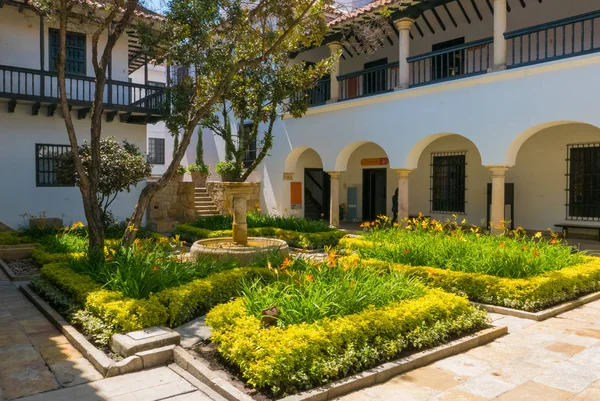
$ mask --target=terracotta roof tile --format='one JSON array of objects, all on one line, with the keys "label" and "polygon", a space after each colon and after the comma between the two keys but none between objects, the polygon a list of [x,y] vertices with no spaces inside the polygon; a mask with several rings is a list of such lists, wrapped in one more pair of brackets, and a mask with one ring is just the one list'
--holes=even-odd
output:
[{"label": "terracotta roof tile", "polygon": [[399,5],[403,3],[410,3],[410,1],[404,0],[375,0],[370,3],[346,13],[344,13],[336,18],[328,22],[328,25],[331,27],[340,23],[356,18],[374,11],[385,6],[391,5],[395,3]]}]

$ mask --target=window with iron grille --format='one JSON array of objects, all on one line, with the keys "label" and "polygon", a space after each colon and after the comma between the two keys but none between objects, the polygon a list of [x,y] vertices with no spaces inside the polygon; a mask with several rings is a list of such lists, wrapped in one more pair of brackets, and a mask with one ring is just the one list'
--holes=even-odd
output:
[{"label": "window with iron grille", "polygon": [[[84,34],[72,32],[67,32],[66,39],[66,53],[65,72],[71,74],[86,75],[86,35]],[[60,34],[58,29],[49,29],[50,51],[50,71],[57,71],[58,56],[60,51]]]},{"label": "window with iron grille", "polygon": [[70,145],[35,144],[36,160],[36,187],[43,187],[74,186],[74,182],[61,182],[57,179],[56,168],[56,159],[70,151]]},{"label": "window with iron grille", "polygon": [[566,209],[567,219],[574,220],[600,221],[600,143],[591,143],[589,144],[567,145],[567,200]]},{"label": "window with iron grille", "polygon": [[186,77],[190,76],[190,72],[188,67],[182,66],[176,66],[174,70],[174,77],[173,77],[177,85],[178,84],[182,84],[183,82]]},{"label": "window with iron grille", "polygon": [[464,213],[466,201],[466,152],[449,152],[445,153],[431,153],[431,188],[430,192],[431,208],[431,212],[456,213]]},{"label": "window with iron grille", "polygon": [[165,165],[165,138],[148,138],[148,163],[155,165]]},{"label": "window with iron grille", "polygon": [[244,142],[247,146],[246,152],[244,158],[244,163],[247,167],[255,161],[257,157],[257,140],[256,135],[254,138],[250,138],[254,127],[255,126],[251,123],[244,124],[242,133]]}]

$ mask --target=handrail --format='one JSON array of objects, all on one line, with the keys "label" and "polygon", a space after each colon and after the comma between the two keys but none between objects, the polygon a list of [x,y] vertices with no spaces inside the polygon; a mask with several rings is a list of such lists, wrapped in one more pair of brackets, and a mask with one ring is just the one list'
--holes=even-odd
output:
[{"label": "handrail", "polygon": [[313,181],[316,186],[317,184],[317,187],[321,190],[323,190],[323,186],[316,181],[310,174],[307,174],[305,175],[309,177],[311,181]]},{"label": "handrail", "polygon": [[392,62],[381,66],[372,67],[367,69],[365,69],[346,74],[337,76],[337,80],[339,81],[350,78],[356,77],[367,74],[373,72],[383,70],[394,67],[398,67],[400,63],[396,62]]},{"label": "handrail", "polygon": [[407,60],[408,63],[419,61],[429,58],[446,54],[452,52],[469,49],[470,48],[493,43],[493,37],[488,37],[490,38],[486,38],[459,45],[443,49],[430,52],[416,56],[408,57]]},{"label": "handrail", "polygon": [[569,24],[585,21],[594,18],[600,17],[600,10],[591,12],[550,22],[530,27],[520,29],[505,33],[504,35],[505,39],[510,39],[527,34],[549,29],[560,27],[564,25]]}]

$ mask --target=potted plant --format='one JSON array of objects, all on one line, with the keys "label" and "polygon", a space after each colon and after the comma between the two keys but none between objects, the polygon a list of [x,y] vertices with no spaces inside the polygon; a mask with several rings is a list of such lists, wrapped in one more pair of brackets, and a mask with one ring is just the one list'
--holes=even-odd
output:
[{"label": "potted plant", "polygon": [[192,176],[192,180],[194,183],[196,188],[201,188],[205,187],[207,178],[210,174],[209,166],[208,166],[203,163],[196,163],[188,166],[188,170]]},{"label": "potted plant", "polygon": [[183,182],[184,176],[187,170],[186,169],[186,168],[180,165],[177,169],[176,173],[172,180],[175,182]]},{"label": "potted plant", "polygon": [[240,169],[238,165],[233,161],[229,161],[221,161],[215,165],[215,169],[221,178],[223,182],[240,182]]}]

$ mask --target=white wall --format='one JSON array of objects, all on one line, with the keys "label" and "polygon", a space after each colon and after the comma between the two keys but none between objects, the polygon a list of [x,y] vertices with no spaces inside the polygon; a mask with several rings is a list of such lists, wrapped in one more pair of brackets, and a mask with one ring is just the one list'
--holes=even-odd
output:
[{"label": "white wall", "polygon": [[[42,107],[38,116],[31,116],[31,105],[19,104],[14,113],[7,113],[7,103],[0,100],[0,181],[2,189],[0,199],[0,221],[15,228],[24,223],[19,215],[25,213],[38,215],[44,211],[48,217],[62,217],[65,223],[85,220],[79,188],[74,187],[36,187],[35,144],[69,144],[60,108],[53,117],[46,117],[46,108]],[[125,139],[145,150],[145,125],[122,124],[117,117],[112,123],[103,122],[103,136],[113,136],[120,141]],[[143,181],[129,193],[121,193],[110,208],[117,219],[121,220],[130,217],[144,183]],[[90,119],[78,120],[73,110],[73,118],[78,137],[82,140],[89,137]]]}]

